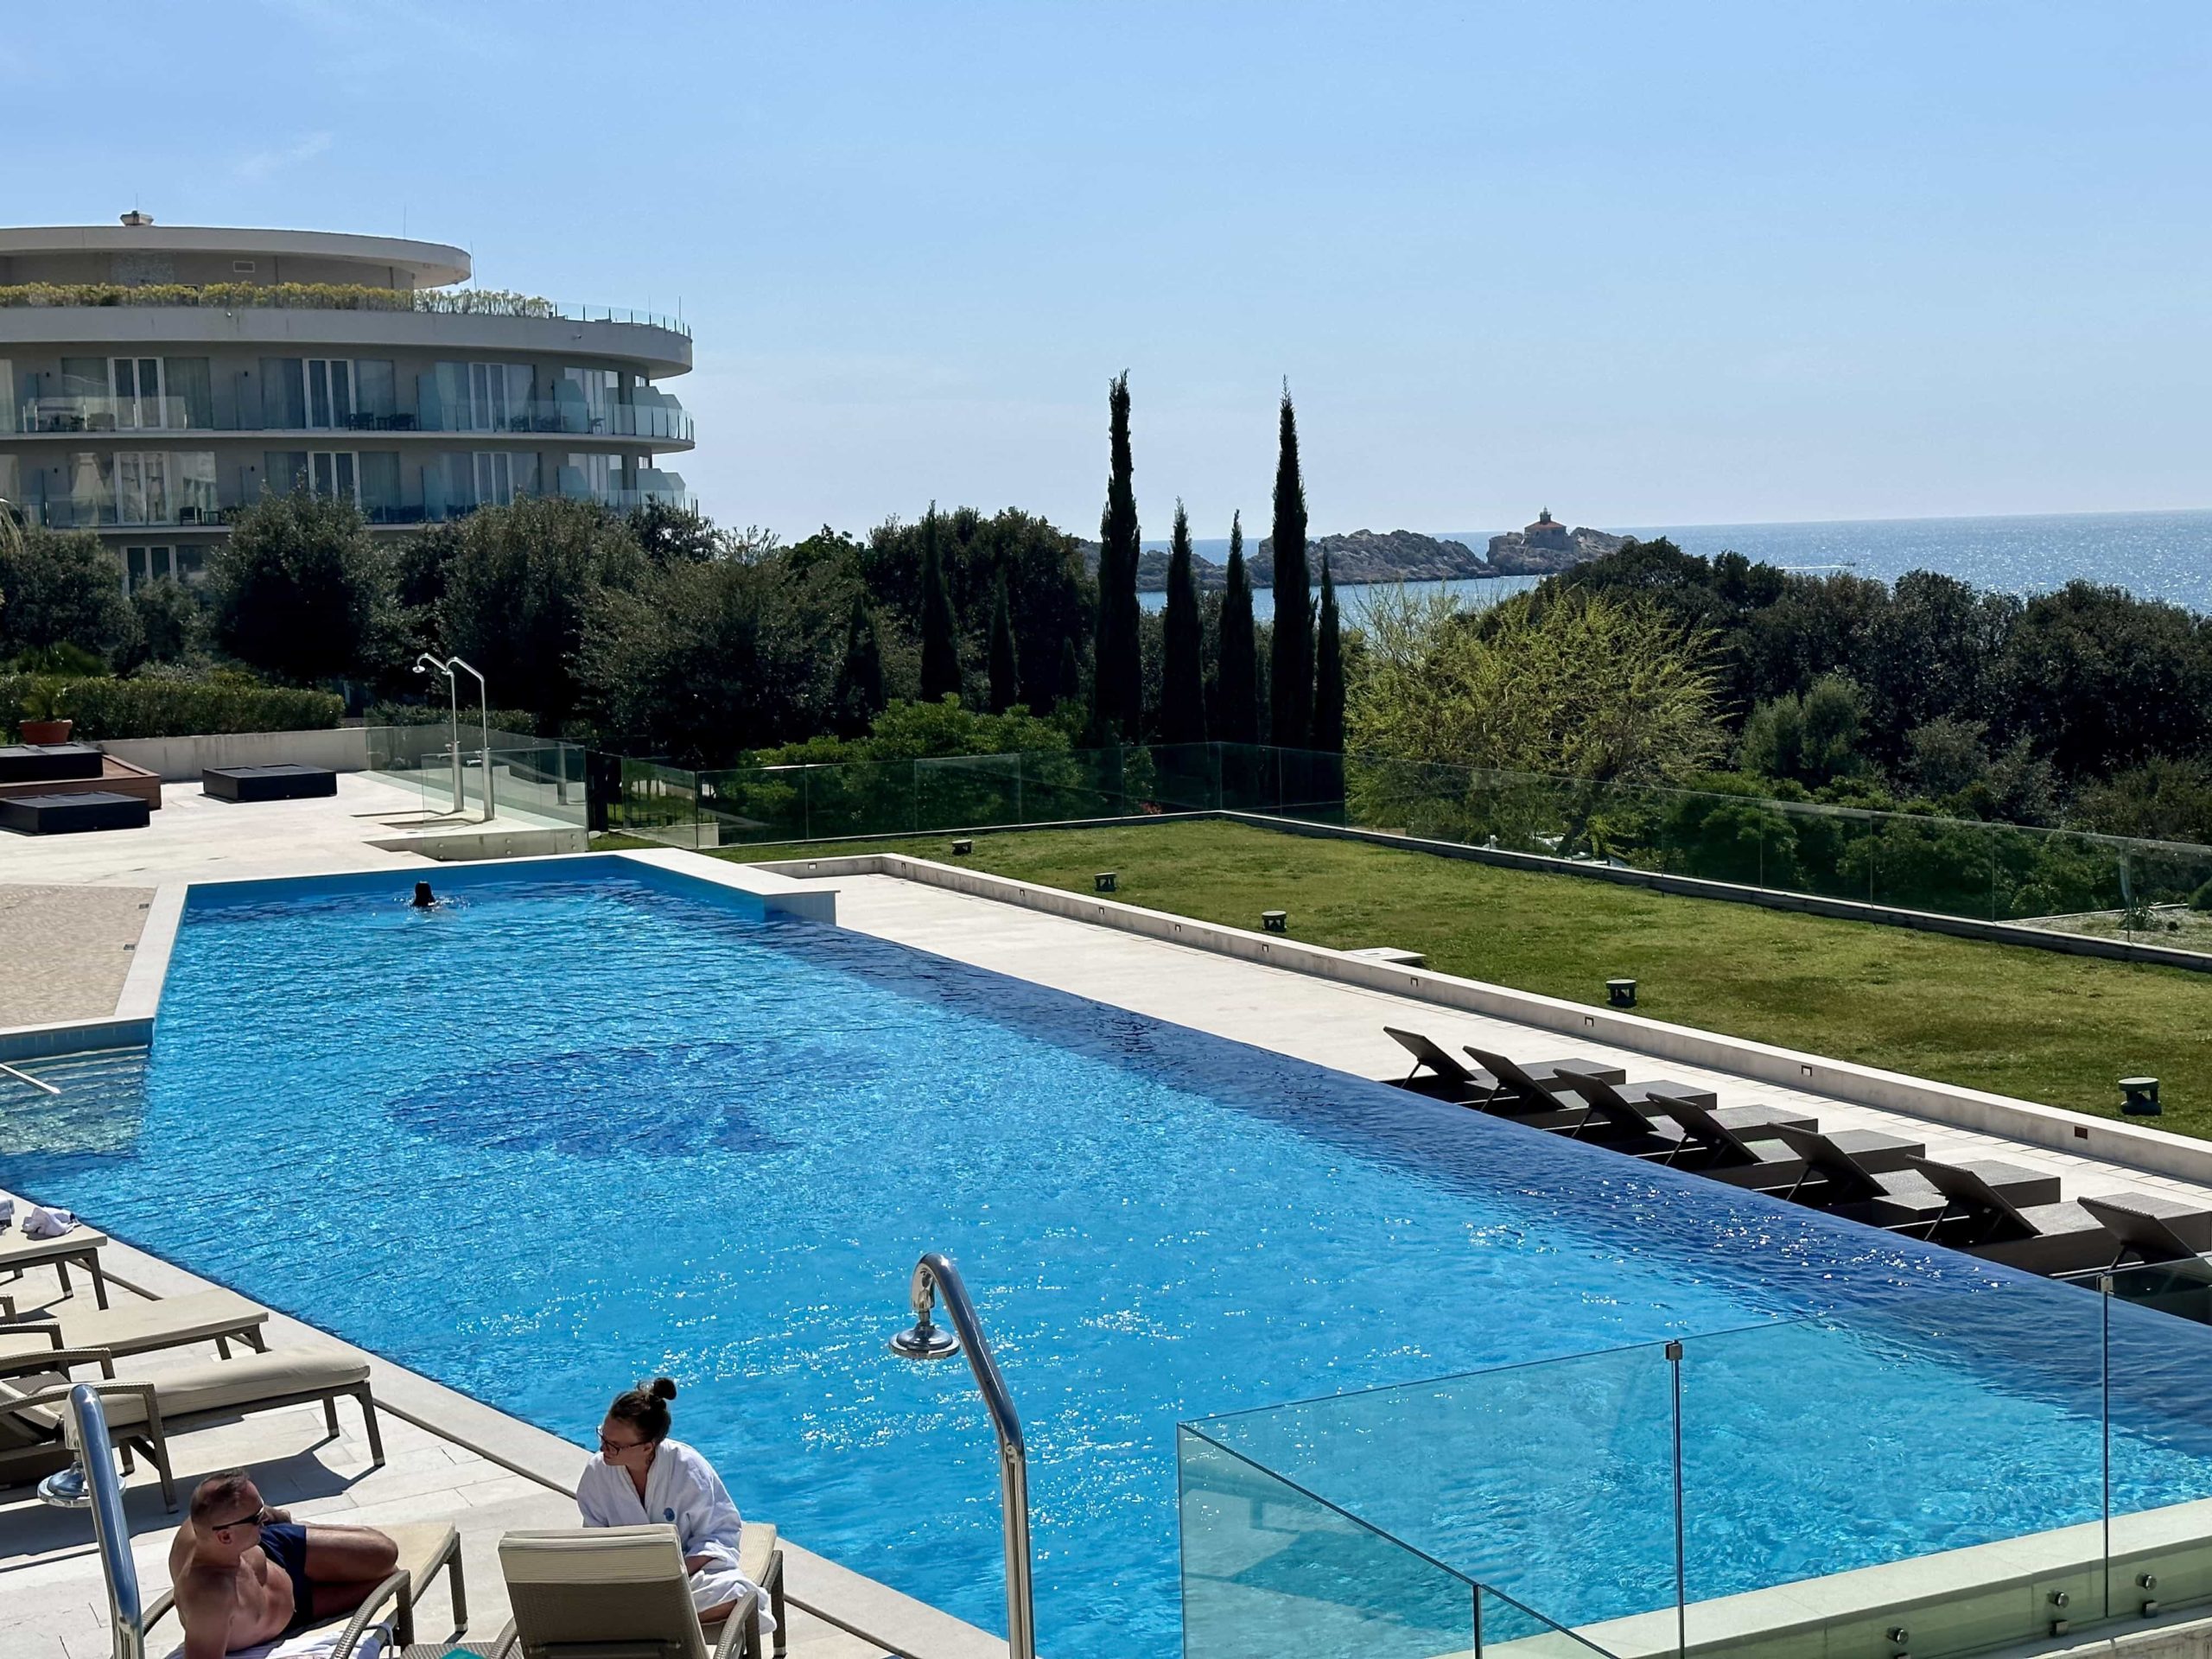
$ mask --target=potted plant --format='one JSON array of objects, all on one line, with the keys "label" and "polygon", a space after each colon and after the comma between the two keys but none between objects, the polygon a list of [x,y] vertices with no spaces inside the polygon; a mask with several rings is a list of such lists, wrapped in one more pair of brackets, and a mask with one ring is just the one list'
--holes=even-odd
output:
[{"label": "potted plant", "polygon": [[58,702],[64,682],[41,677],[33,680],[22,699],[20,728],[21,742],[31,745],[60,744],[69,742],[73,730],[73,720],[58,716]]}]

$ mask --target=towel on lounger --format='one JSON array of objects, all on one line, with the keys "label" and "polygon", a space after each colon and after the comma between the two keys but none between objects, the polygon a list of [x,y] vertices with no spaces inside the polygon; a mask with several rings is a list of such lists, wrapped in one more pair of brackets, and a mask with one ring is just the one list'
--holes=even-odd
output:
[{"label": "towel on lounger", "polygon": [[22,1230],[25,1236],[41,1240],[60,1237],[74,1230],[79,1224],[73,1215],[67,1210],[33,1205],[26,1217]]}]

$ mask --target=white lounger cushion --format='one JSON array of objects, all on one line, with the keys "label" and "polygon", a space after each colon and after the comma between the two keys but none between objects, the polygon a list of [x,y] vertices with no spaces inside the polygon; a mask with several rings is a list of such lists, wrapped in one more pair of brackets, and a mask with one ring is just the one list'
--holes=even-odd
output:
[{"label": "white lounger cushion", "polygon": [[[370,1376],[367,1361],[334,1351],[308,1349],[247,1356],[165,1370],[157,1377],[118,1376],[119,1382],[153,1382],[163,1421],[254,1407],[265,1402],[334,1390],[365,1383]],[[142,1395],[117,1393],[102,1397],[110,1427],[141,1427],[146,1421]],[[61,1408],[41,1406],[16,1414],[50,1430],[60,1427]],[[105,1379],[79,1376],[79,1380],[99,1383]],[[0,1380],[0,1391],[10,1384]]]}]

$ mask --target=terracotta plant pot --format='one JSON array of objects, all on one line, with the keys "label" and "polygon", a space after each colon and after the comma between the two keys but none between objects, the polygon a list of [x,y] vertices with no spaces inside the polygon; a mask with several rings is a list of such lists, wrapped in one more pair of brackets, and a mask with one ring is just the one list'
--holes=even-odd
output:
[{"label": "terracotta plant pot", "polygon": [[20,723],[21,741],[27,745],[48,745],[69,742],[73,728],[73,721],[67,719],[54,720],[24,720]]}]

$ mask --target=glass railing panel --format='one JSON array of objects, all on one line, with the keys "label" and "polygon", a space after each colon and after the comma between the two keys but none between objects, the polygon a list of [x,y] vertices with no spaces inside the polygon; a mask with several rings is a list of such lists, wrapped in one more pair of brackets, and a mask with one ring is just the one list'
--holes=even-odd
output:
[{"label": "glass railing panel", "polygon": [[804,810],[808,779],[814,773],[834,769],[796,766],[726,770],[699,774],[699,807],[702,845],[722,846],[805,839]]},{"label": "glass railing panel", "polygon": [[1998,866],[1989,826],[1967,821],[1897,815],[1883,817],[1871,842],[1872,902],[1884,906],[1985,920],[1993,918],[1997,902]]},{"label": "glass railing panel", "polygon": [[686,848],[696,848],[701,842],[699,776],[696,772],[627,758],[622,759],[620,793],[609,804],[608,830]]},{"label": "glass railing panel", "polygon": [[[1488,1586],[1478,1587],[1477,1630],[1478,1651],[1505,1659],[1617,1659],[1612,1650],[1600,1646],[1586,1632],[1571,1631]],[[1664,1615],[1656,1616],[1663,1624]]]},{"label": "glass railing panel", "polygon": [[1476,1651],[1474,1586],[1465,1579],[1185,1426],[1178,1433],[1185,1659],[1434,1659]]},{"label": "glass railing panel", "polygon": [[[1993,1280],[1958,1294],[1684,1340],[1681,1366],[1685,1631],[1690,1649],[1726,1643],[1731,1651],[1783,1656],[1864,1640],[1879,1652],[1885,1621],[1910,1633],[1891,1645],[1917,1656],[1961,1653],[2050,1636],[2050,1618],[2102,1616],[2102,1316],[2096,1296],[2041,1280]],[[2070,1613],[2039,1613],[2037,1602],[2056,1592]]]},{"label": "glass railing panel", "polygon": [[1211,1439],[1417,1550],[1570,1630],[1673,1611],[1676,1600],[1670,1367],[1661,1344],[1652,1344],[1214,1418],[1198,1426]]},{"label": "glass railing panel", "polygon": [[1150,746],[1151,781],[1148,794],[1153,803],[1163,812],[1202,811],[1217,809],[1221,804],[1221,745],[1209,742],[1155,745]]},{"label": "glass railing panel", "polygon": [[[2100,1300],[2106,1319],[2110,1471],[2109,1587],[2112,1616],[2128,1619],[2212,1597],[2212,1406],[2208,1406],[2204,1382],[2212,1365],[2212,1268],[2199,1255],[2177,1255],[2172,1260],[2116,1268],[2102,1282],[2111,1288]],[[2202,1209],[2137,1198],[2116,1198],[2139,1211],[2154,1211],[2159,1224],[2179,1236],[2161,1246],[2141,1241],[2156,1253],[2212,1248]]]},{"label": "glass railing panel", "polygon": [[537,743],[524,747],[495,747],[491,754],[495,804],[502,818],[535,818],[547,823],[582,827],[586,821],[586,791],[582,749],[559,743]]},{"label": "glass railing panel", "polygon": [[1998,847],[1998,918],[2056,931],[2119,937],[2126,908],[2125,865],[2117,844],[2103,837],[2064,831],[2012,831]]},{"label": "glass railing panel", "polygon": [[1020,753],[954,756],[924,759],[914,763],[915,821],[918,830],[936,830],[1010,824],[1027,822],[1024,769]]},{"label": "glass railing panel", "polygon": [[1122,752],[1116,749],[1065,751],[1027,751],[1022,754],[1026,822],[1059,823],[1123,816],[1129,810],[1124,789]]}]

